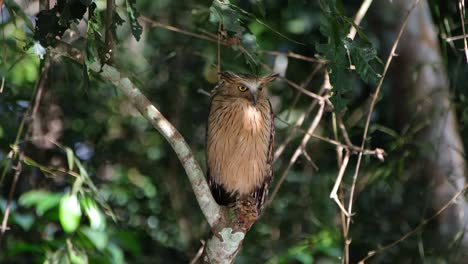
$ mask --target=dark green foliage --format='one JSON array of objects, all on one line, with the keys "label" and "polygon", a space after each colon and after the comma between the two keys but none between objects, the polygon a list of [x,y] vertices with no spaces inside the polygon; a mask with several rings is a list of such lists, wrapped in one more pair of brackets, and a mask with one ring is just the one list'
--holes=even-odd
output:
[{"label": "dark green foliage", "polygon": [[141,25],[140,25],[138,21],[139,13],[136,8],[135,6],[136,0],[126,0],[127,13],[129,17],[131,26],[132,33],[136,40],[140,40],[140,37],[143,29]]},{"label": "dark green foliage", "polygon": [[44,46],[53,45],[57,38],[61,38],[65,30],[69,27],[71,23],[82,19],[89,6],[81,1],[79,0],[71,0],[67,1],[63,0],[59,0],[53,8],[49,10],[43,10],[36,16],[36,27],[34,31],[34,39],[40,42]]},{"label": "dark green foliage", "polygon": [[[27,152],[11,205],[7,232],[0,238],[0,263],[41,263],[45,261],[103,263],[188,263],[211,233],[196,202],[184,171],[169,145],[112,85],[90,75],[87,67],[97,60],[105,59],[105,12],[90,1],[60,1],[61,9],[54,9],[59,18],[43,12],[35,32],[26,29],[31,26],[27,16],[14,1],[6,0],[1,26],[0,85],[5,77],[0,100],[0,169],[7,172],[0,179],[0,213],[3,217],[18,159],[10,160],[10,150],[20,147]],[[326,59],[332,85],[334,111],[348,108],[343,118],[353,144],[361,143],[368,98],[380,77],[380,61],[377,56],[386,56],[386,52],[371,23],[372,15],[379,5],[371,6],[354,41],[346,38],[360,1],[338,3],[328,1],[298,1],[198,1],[141,0],[137,1],[116,1],[111,28],[114,38],[114,66],[135,83],[182,134],[203,166],[206,117],[210,98],[198,91],[210,92],[217,80],[217,43],[158,28],[145,27],[145,41],[134,42],[143,34],[137,19],[139,15],[200,35],[216,38],[219,23],[223,24],[223,39],[235,45],[221,47],[221,70],[264,74],[259,61],[273,68],[279,57],[266,54],[265,50],[294,53]],[[329,198],[337,173],[336,146],[312,138],[305,149],[320,170],[315,170],[305,156],[300,156],[289,172],[277,196],[248,234],[236,263],[340,263],[344,244],[338,207]],[[394,106],[386,80],[369,129],[371,148],[382,147],[387,154],[383,163],[368,155],[364,156],[356,192],[351,229],[351,263],[356,263],[371,250],[401,237],[405,232],[418,225],[428,211],[429,198],[419,182],[409,180],[407,174],[423,148],[412,144],[422,124],[409,124],[401,131],[394,127]],[[45,41],[44,45],[54,45],[52,36],[58,36],[80,19],[84,7],[88,8],[85,33],[69,44],[85,53],[84,66],[62,58],[53,61],[38,109],[43,130],[57,123],[61,126],[58,142],[49,149],[37,146],[24,136],[14,145],[20,122],[31,104],[43,64],[34,53],[22,49],[35,34]],[[375,258],[375,263],[434,263],[439,257],[450,264],[450,257],[427,249],[422,237],[434,228],[428,226],[419,233]],[[463,140],[468,139],[468,70],[462,58],[447,47],[447,67]],[[276,115],[293,124],[310,106],[311,100],[278,79],[269,89]],[[274,187],[315,116],[314,109],[274,165]],[[288,57],[286,78],[300,84],[314,71],[317,64]],[[334,139],[332,114],[326,112],[315,133]],[[276,146],[281,145],[292,133],[292,127],[276,120]],[[446,30],[442,20],[459,21],[457,9],[440,7],[440,28]],[[343,180],[343,192],[349,191],[356,159],[353,153]],[[318,93],[323,80],[323,73],[319,70],[305,89]],[[21,135],[32,135],[32,121],[28,118]],[[74,214],[68,214],[68,207],[79,208]],[[464,48],[457,42],[455,51]],[[72,10],[72,3],[80,8]],[[457,247],[455,242],[447,247]]]},{"label": "dark green foliage", "polygon": [[[246,64],[250,67],[251,71],[255,72],[259,71],[257,59],[257,52],[258,46],[256,38],[245,26],[248,18],[242,10],[231,5],[229,1],[225,1],[213,0],[210,11],[209,21],[217,26],[222,25],[222,30],[227,32],[232,40],[235,40],[233,48],[241,54],[245,60]],[[242,46],[241,48],[237,48],[238,44]]]},{"label": "dark green foliage", "polygon": [[351,81],[352,77],[351,65],[354,65],[356,72],[362,80],[369,84],[375,84],[380,76],[371,64],[378,61],[377,52],[367,40],[362,31],[358,31],[361,40],[352,40],[347,37],[348,31],[353,25],[352,21],[341,13],[337,7],[335,1],[325,1],[320,1],[320,5],[323,12],[320,22],[320,31],[322,35],[328,38],[327,44],[316,44],[317,51],[328,61],[327,65],[327,69],[330,75],[330,81],[333,87],[333,94],[331,100],[338,112],[349,103],[353,88]]},{"label": "dark green foliage", "polygon": [[210,8],[210,19],[209,17],[210,22],[216,24],[221,23],[224,30],[228,31],[238,37],[240,37],[245,30],[242,20],[245,19],[245,16],[233,9],[228,1],[224,1],[214,0]]},{"label": "dark green foliage", "polygon": [[354,64],[356,71],[360,77],[363,81],[369,84],[376,84],[381,76],[375,71],[371,63],[378,61],[377,52],[372,46],[369,42],[364,42],[359,39],[352,41],[349,39],[344,39],[343,43],[350,54],[351,59]]},{"label": "dark green foliage", "polygon": [[117,39],[117,33],[116,33],[118,26],[122,26],[124,24],[125,20],[121,18],[119,14],[118,13],[114,11],[112,17],[113,20],[112,23],[111,27],[112,33],[115,39]]}]

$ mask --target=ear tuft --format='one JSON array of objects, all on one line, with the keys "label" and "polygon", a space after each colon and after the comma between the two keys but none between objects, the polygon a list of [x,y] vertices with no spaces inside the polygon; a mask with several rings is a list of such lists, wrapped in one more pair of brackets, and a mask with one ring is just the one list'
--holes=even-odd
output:
[{"label": "ear tuft", "polygon": [[273,73],[266,75],[261,78],[261,82],[265,84],[269,83],[275,80],[279,75],[278,73]]}]

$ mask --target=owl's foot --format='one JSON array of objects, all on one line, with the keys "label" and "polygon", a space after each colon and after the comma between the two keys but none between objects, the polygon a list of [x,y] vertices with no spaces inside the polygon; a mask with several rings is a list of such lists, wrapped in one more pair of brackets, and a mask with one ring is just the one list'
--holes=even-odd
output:
[{"label": "owl's foot", "polygon": [[258,219],[259,213],[257,207],[256,200],[252,198],[247,198],[249,199],[243,199],[236,201],[235,205],[233,207],[234,213],[235,211],[237,225],[246,231],[250,229],[254,222]]}]

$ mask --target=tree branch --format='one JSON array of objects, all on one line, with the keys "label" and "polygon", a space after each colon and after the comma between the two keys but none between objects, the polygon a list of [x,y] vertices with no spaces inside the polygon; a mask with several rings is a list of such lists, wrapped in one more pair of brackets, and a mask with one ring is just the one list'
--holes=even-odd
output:
[{"label": "tree branch", "polygon": [[105,80],[109,81],[115,85],[119,90],[123,92],[132,103],[139,111],[165,138],[170,144],[183,166],[190,181],[197,200],[202,211],[209,224],[212,228],[216,226],[221,217],[221,209],[212,196],[208,185],[205,179],[204,174],[199,164],[196,160],[190,148],[182,136],[177,130],[161,113],[131,81],[126,77],[121,76],[120,72],[115,68],[106,64],[101,67],[100,63],[96,62],[89,66],[91,70],[96,73]]}]

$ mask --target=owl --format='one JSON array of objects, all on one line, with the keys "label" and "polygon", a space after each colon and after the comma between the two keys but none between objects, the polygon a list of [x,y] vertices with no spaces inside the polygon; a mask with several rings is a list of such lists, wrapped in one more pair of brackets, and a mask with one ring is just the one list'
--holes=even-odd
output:
[{"label": "owl", "polygon": [[277,77],[277,74],[272,74],[262,77],[251,75],[237,74],[230,72],[221,72],[219,84],[211,91],[211,99],[207,127],[206,149],[207,177],[213,196],[218,204],[226,206],[236,205],[240,201],[252,201],[256,208],[257,217],[261,213],[268,193],[268,187],[272,178],[272,169],[274,138],[275,131],[273,111],[267,95],[266,86]]}]

